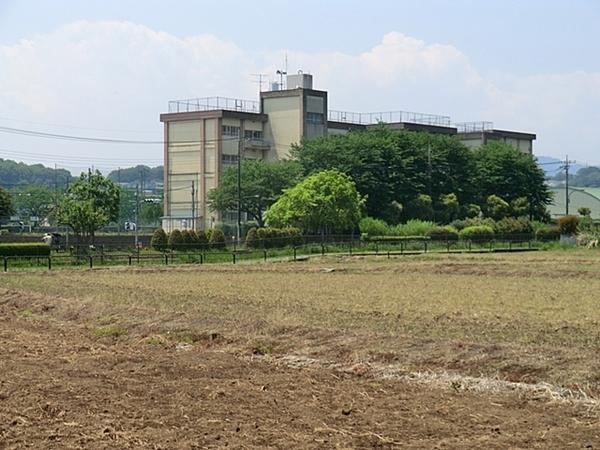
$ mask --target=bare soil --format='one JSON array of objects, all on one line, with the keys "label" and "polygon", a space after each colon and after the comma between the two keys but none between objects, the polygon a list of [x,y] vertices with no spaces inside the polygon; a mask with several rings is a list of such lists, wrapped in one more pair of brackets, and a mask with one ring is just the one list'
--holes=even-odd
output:
[{"label": "bare soil", "polygon": [[[367,366],[353,365],[349,371],[317,364],[295,365],[265,355],[269,350],[260,345],[242,347],[207,322],[197,322],[206,332],[176,339],[137,330],[133,332],[115,327],[90,327],[90,303],[75,308],[76,300],[12,290],[0,290],[0,449],[129,448],[447,448],[600,448],[600,423],[596,411],[575,402],[554,401],[544,396],[523,392],[472,392],[455,385],[427,385],[403,379],[384,379],[372,375]],[[524,374],[535,378],[537,373],[523,373],[522,366],[507,367],[507,376],[522,381]],[[137,309],[137,321],[153,320],[151,309]],[[327,346],[336,340],[323,332],[321,345]],[[115,317],[120,309],[113,304]]]}]

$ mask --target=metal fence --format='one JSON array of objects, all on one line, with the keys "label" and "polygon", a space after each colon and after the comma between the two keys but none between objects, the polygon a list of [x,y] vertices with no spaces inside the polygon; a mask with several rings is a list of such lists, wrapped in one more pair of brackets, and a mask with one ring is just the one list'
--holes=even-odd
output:
[{"label": "metal fence", "polygon": [[469,240],[413,238],[360,240],[354,236],[305,236],[286,246],[268,246],[249,248],[239,244],[219,249],[183,247],[175,250],[171,249],[161,252],[145,249],[135,249],[130,252],[104,246],[98,248],[69,252],[40,256],[2,256],[3,271],[37,268],[51,270],[58,267],[69,268],[88,268],[116,266],[142,266],[155,265],[228,263],[235,264],[245,261],[265,261],[306,259],[312,255],[383,256],[389,258],[399,256],[438,253],[500,252],[537,250],[541,244],[528,235]]}]

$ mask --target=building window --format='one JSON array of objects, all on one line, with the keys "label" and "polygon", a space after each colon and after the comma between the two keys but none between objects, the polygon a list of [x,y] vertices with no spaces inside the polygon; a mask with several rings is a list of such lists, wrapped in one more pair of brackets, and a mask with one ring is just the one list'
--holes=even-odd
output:
[{"label": "building window", "polygon": [[263,137],[263,132],[258,130],[245,130],[244,133],[244,137],[247,139],[262,139]]},{"label": "building window", "polygon": [[221,159],[222,163],[225,164],[233,164],[237,163],[238,159],[238,155],[224,154],[222,154]]},{"label": "building window", "polygon": [[222,135],[224,136],[239,137],[240,135],[240,127],[238,126],[223,125],[222,128]]},{"label": "building window", "polygon": [[306,122],[310,124],[317,124],[321,125],[324,124],[324,114],[320,113],[316,113],[308,112],[306,114]]}]

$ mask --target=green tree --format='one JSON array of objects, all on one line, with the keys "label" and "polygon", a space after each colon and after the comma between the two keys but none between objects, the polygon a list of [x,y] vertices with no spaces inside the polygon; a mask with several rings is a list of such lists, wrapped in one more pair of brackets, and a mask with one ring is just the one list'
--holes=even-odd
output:
[{"label": "green tree", "polygon": [[168,236],[162,228],[160,228],[155,230],[151,239],[151,245],[154,249],[159,251],[163,251],[167,248],[168,242]]},{"label": "green tree", "polygon": [[56,201],[54,192],[45,186],[29,186],[13,192],[14,205],[17,212],[21,217],[28,218],[32,216],[38,217],[40,221],[47,217],[55,207],[55,201]]},{"label": "green tree", "polygon": [[151,225],[155,225],[159,223],[160,219],[163,215],[163,205],[160,203],[143,203],[140,205],[139,218],[140,224]]},{"label": "green tree", "polygon": [[8,219],[14,210],[12,203],[10,194],[4,189],[0,187],[0,220],[4,220]]},{"label": "green tree", "polygon": [[545,182],[545,176],[543,171],[532,156],[522,152],[507,144],[499,142],[491,142],[475,151],[476,168],[475,181],[479,198],[479,204],[485,204],[487,198],[492,195],[500,196],[505,202],[510,203],[521,197],[527,198],[529,206],[528,216],[533,219],[544,219],[546,207],[552,200],[551,193]]},{"label": "green tree", "polygon": [[168,246],[173,250],[177,250],[181,249],[184,243],[184,239],[181,231],[177,229],[173,229],[169,234],[168,239]]},{"label": "green tree", "polygon": [[272,226],[280,227],[293,226],[309,232],[340,232],[352,230],[356,227],[361,217],[364,201],[357,191],[354,183],[350,177],[334,169],[313,174],[292,188],[286,190],[279,200],[268,209],[265,215],[267,222]]},{"label": "green tree", "polygon": [[500,197],[496,195],[491,195],[487,198],[486,207],[486,212],[487,216],[495,220],[500,220],[510,215],[510,204]]},{"label": "green tree", "polygon": [[211,250],[212,249],[225,249],[226,247],[225,235],[221,229],[216,228],[212,230],[212,231],[209,242]]},{"label": "green tree", "polygon": [[[241,211],[249,215],[260,227],[264,226],[264,220],[263,215],[267,208],[279,198],[285,189],[295,185],[301,178],[302,169],[298,163],[291,161],[267,162],[260,160],[243,160],[241,164]],[[238,207],[238,178],[237,167],[231,167],[225,173],[223,178],[218,187],[210,191],[208,195],[208,203],[211,210],[221,212],[236,211]]]},{"label": "green tree", "polygon": [[461,209],[456,194],[450,193],[451,194],[442,195],[440,198],[440,219],[445,223],[449,223],[454,220],[458,219],[461,214]]},{"label": "green tree", "polygon": [[409,202],[408,206],[408,210],[411,218],[414,218],[422,220],[432,220],[434,211],[433,207],[433,203],[431,197],[425,194],[419,194],[416,198]]},{"label": "green tree", "polygon": [[117,219],[119,214],[120,188],[110,180],[102,175],[98,170],[93,173],[83,173],[69,189],[59,205],[58,210],[58,220],[60,224],[70,226],[78,236],[89,237],[93,244],[95,232],[100,228]]},{"label": "green tree", "polygon": [[343,136],[332,136],[305,141],[292,148],[292,154],[301,164],[306,175],[320,171],[334,169],[347,174],[355,181],[357,190],[366,198],[366,211],[369,216],[383,219],[390,223],[398,223],[397,209],[390,207],[395,202],[405,206],[402,216],[404,220],[416,217],[414,213],[422,213],[409,206],[424,192],[437,202],[441,195],[451,192],[455,193],[461,204],[475,203],[476,195],[473,184],[474,156],[472,152],[455,138],[425,133],[392,130],[383,125],[366,131],[351,132]]}]

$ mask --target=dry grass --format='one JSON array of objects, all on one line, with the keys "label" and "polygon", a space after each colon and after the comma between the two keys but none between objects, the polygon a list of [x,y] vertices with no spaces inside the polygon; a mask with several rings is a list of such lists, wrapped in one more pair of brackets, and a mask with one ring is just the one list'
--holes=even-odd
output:
[{"label": "dry grass", "polygon": [[546,382],[597,394],[599,384],[597,356],[600,346],[600,314],[595,293],[600,291],[600,255],[594,251],[580,252],[559,251],[515,254],[463,255],[441,255],[395,258],[328,258],[299,263],[284,263],[129,270],[122,269],[5,274],[1,279],[6,288],[61,297],[57,304],[63,317],[76,314],[92,331],[109,322],[115,329],[127,330],[127,338],[143,339],[151,336],[151,341],[210,342],[213,336],[224,336],[231,350],[260,354],[295,354],[347,362],[374,361],[399,365],[403,370],[442,371],[531,383]]}]

